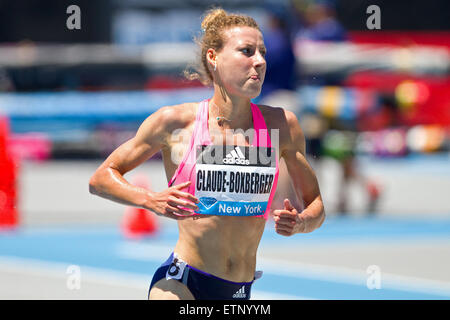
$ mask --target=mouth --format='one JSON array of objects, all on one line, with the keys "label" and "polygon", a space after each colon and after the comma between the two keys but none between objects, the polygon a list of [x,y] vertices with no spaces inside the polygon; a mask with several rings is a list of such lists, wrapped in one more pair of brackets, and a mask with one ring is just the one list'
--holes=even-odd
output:
[{"label": "mouth", "polygon": [[260,81],[260,77],[257,75],[253,75],[249,78],[255,81]]}]

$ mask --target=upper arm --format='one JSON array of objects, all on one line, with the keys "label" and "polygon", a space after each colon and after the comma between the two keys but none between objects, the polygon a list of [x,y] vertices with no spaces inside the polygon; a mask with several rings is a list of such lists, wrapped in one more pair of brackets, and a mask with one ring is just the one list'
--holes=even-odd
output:
[{"label": "upper arm", "polygon": [[281,134],[283,140],[281,144],[281,154],[284,158],[293,152],[300,152],[304,157],[306,152],[305,145],[305,138],[302,130],[300,126],[297,118],[293,112],[284,109],[284,119],[285,125],[283,126],[284,130]]},{"label": "upper arm", "polygon": [[313,170],[306,159],[305,138],[295,114],[289,111],[285,111],[285,123],[286,121],[285,131],[280,134],[282,140],[280,144],[281,148],[281,155],[284,159],[290,176],[296,191],[298,195],[302,197],[306,205],[310,203],[320,195],[320,192],[317,179]]},{"label": "upper arm", "polygon": [[150,158],[157,152],[166,146],[170,128],[174,120],[174,111],[172,107],[163,107],[148,117],[140,126],[135,136],[121,145],[111,153],[109,157],[104,162],[100,168],[112,168],[123,174],[133,169]]}]

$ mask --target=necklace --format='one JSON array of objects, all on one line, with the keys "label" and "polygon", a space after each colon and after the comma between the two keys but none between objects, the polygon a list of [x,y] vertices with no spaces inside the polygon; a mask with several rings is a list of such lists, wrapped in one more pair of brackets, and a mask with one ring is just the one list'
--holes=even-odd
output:
[{"label": "necklace", "polygon": [[[230,122],[231,122],[231,120],[226,118],[222,116],[216,116],[216,120],[219,122],[220,120],[224,120]],[[217,109],[218,111],[219,109],[219,108],[215,103],[210,100],[210,104],[211,102]]]}]

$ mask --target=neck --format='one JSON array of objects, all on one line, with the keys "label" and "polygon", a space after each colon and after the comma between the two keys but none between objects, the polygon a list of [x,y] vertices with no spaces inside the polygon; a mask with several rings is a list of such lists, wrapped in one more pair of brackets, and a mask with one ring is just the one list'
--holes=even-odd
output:
[{"label": "neck", "polygon": [[220,92],[219,94],[215,93],[213,97],[210,100],[210,106],[209,111],[210,119],[215,119],[219,118],[218,122],[220,126],[235,129],[247,129],[252,123],[251,101],[247,98],[233,98],[228,96],[224,97]]}]

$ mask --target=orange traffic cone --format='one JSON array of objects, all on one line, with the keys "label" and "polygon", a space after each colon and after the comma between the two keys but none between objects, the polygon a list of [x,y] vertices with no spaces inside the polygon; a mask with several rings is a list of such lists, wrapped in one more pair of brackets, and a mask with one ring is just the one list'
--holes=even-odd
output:
[{"label": "orange traffic cone", "polygon": [[[125,211],[122,223],[122,231],[126,238],[137,239],[147,236],[154,235],[158,230],[159,225],[158,224],[156,215],[150,211],[142,208],[139,208],[128,206]],[[147,178],[143,175],[139,175],[133,179],[133,185],[150,190],[150,184]]]}]

